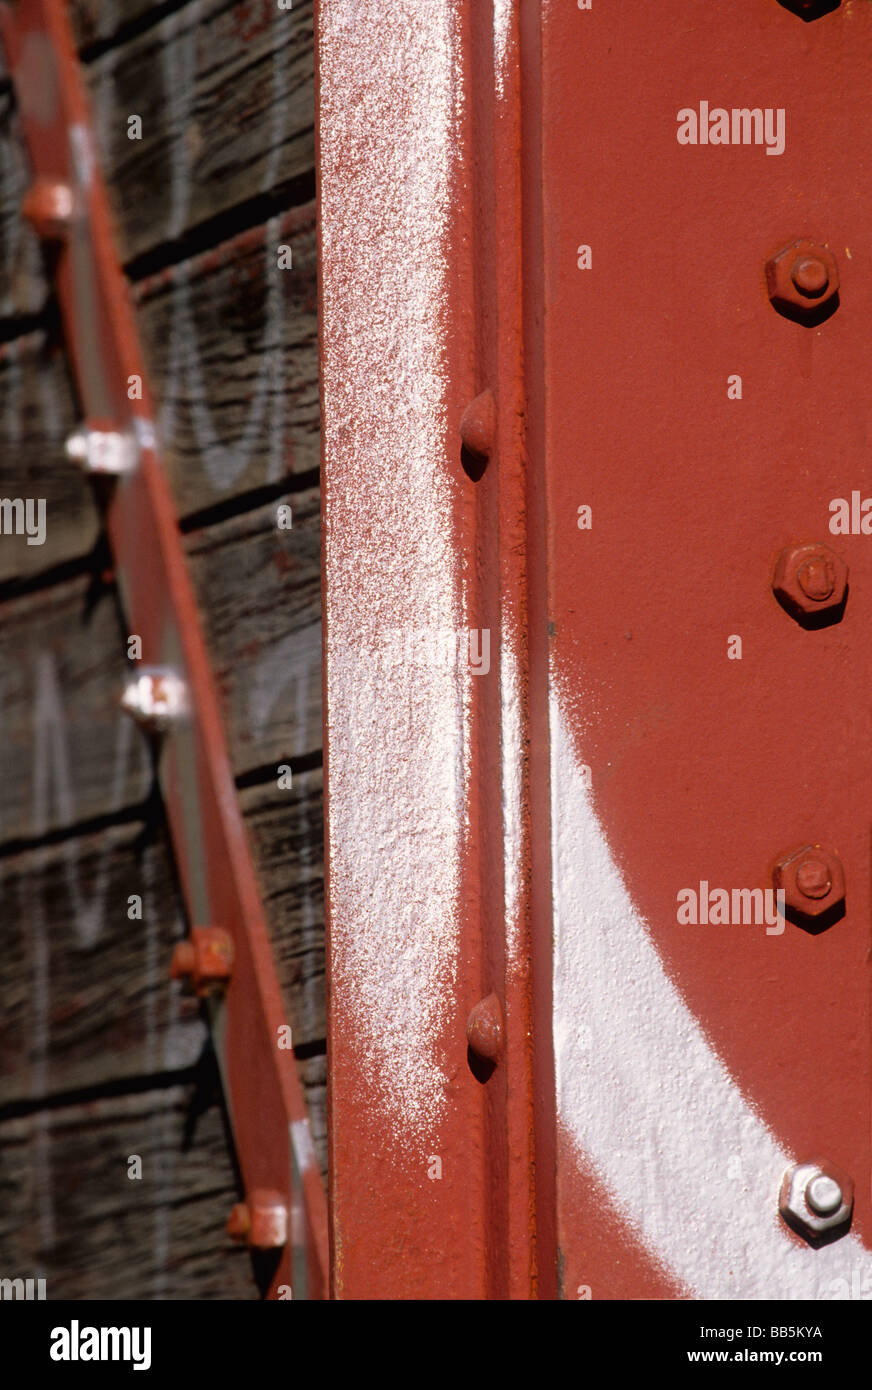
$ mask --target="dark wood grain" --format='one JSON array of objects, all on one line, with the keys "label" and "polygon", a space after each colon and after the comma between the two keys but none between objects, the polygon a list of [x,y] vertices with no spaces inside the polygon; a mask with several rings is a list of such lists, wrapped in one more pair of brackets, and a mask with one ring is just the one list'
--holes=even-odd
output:
[{"label": "dark wood grain", "polygon": [[[152,823],[135,820],[0,859],[0,1107],[190,1065],[203,1041],[201,1007],[168,974],[173,945],[187,933],[160,808],[156,805]],[[263,890],[264,906],[294,1045],[308,1055],[325,1038],[322,863],[322,781],[320,768],[296,775],[291,789],[279,790],[274,782],[244,792],[242,805]],[[130,896],[142,899],[142,920],[128,916]]]}]

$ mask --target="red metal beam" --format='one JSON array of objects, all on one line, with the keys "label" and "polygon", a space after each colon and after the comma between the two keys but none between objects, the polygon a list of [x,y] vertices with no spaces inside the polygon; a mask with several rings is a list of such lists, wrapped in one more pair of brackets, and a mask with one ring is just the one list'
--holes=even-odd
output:
[{"label": "red metal beam", "polygon": [[[63,0],[23,0],[2,10],[2,26],[35,179],[28,212],[54,242],[56,286],[91,445],[125,446],[130,466],[110,484],[106,519],[130,631],[141,636],[143,666],[170,668],[182,680],[188,710],[162,739],[159,774],[191,927],[220,927],[232,937],[233,969],[227,993],[210,1001],[212,1021],[254,1232],[251,1243],[279,1248],[269,1293],[291,1286],[294,1298],[323,1296],[327,1270],[326,1207],[293,1053],[278,1046],[285,1017],[254,870],[237,799],[211,671],[154,428],[154,413],[130,298],[114,244],[107,195],[100,174],[85,91]],[[142,381],[141,399],[128,399],[128,382],[135,375]]]},{"label": "red metal beam", "polygon": [[[865,337],[872,307],[871,201],[856,173],[865,148],[872,9],[844,3],[615,5],[324,0],[319,26],[332,1194],[337,1297],[848,1298],[872,1276],[870,1244],[869,751],[865,606],[872,570],[859,507],[866,473]],[[680,895],[707,884],[746,894],[784,886],[788,920],[689,924],[676,913]],[[443,633],[490,632],[490,670],[444,656]],[[843,1201],[830,1214],[794,1208],[837,1187]],[[833,531],[836,498],[851,499],[857,525]],[[466,1057],[467,1020],[480,1058]]]},{"label": "red metal beam", "polygon": [[330,0],[319,11],[319,130],[325,558],[331,1205],[335,1296],[343,1298],[526,1298],[555,1292],[553,1110],[549,1031],[550,923],[531,904],[531,848],[523,426],[518,74],[513,15],[466,3],[374,5]]}]

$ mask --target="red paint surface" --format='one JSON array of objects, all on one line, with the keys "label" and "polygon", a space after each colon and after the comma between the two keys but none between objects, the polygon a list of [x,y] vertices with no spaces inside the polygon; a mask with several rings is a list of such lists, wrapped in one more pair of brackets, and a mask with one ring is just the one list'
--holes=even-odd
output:
[{"label": "red paint surface", "polygon": [[[677,2],[650,7],[547,7],[543,25],[544,377],[543,428],[548,486],[549,617],[558,671],[578,697],[577,748],[592,772],[595,806],[634,901],[650,924],[665,965],[741,1088],[785,1147],[801,1155],[823,1151],[852,1173],[858,1186],[853,1232],[870,1239],[870,734],[868,615],[872,597],[872,537],[828,535],[829,499],[869,487],[866,340],[872,304],[870,157],[872,10],[852,3],[808,26],[775,3],[686,5]],[[790,926],[777,938],[756,927],[681,926],[676,921],[676,893],[685,886],[766,887],[778,853],[818,839],[838,848],[847,878],[847,916],[819,937]],[[822,631],[804,631],[777,605],[769,582],[783,546],[826,540],[851,567],[850,592],[842,622]],[[830,246],[841,270],[840,308],[825,324],[811,330],[777,315],[766,296],[766,258],[801,235]],[[702,99],[714,105],[786,108],[787,151],[768,157],[762,147],[681,147],[675,114]],[[568,1178],[561,1185],[561,1243],[576,1263],[581,1240]],[[608,1289],[626,1285],[607,1248],[600,1248],[588,1280]],[[593,507],[593,530],[578,531],[575,512],[582,502]],[[575,268],[579,244],[593,247],[593,270]],[[743,400],[726,399],[730,373],[743,376]],[[727,640],[741,635],[744,659],[727,661]]]}]

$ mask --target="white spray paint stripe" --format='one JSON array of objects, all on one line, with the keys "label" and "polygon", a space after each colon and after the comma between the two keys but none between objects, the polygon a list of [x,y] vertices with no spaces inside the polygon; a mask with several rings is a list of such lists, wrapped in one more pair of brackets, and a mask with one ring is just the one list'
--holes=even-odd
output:
[{"label": "white spray paint stripe", "polygon": [[383,1116],[408,1135],[433,1141],[446,1103],[446,1076],[434,1048],[456,980],[461,842],[468,771],[464,731],[469,679],[413,665],[382,670],[376,653],[389,630],[460,627],[449,490],[444,454],[446,376],[443,358],[447,234],[453,153],[458,146],[456,93],[460,91],[458,17],[433,0],[333,0],[321,10],[322,315],[328,629],[327,650],[333,992],[354,1017],[361,1075],[375,1091]]},{"label": "white spray paint stripe", "polygon": [[494,28],[495,76],[495,88],[497,97],[502,98],[505,94],[505,72],[508,60],[514,4],[514,0],[494,0],[493,22]]},{"label": "white spray paint stripe", "polygon": [[552,865],[555,919],[554,992],[554,1039],[559,1117],[635,1232],[657,1259],[701,1300],[814,1299],[835,1279],[872,1276],[872,1254],[852,1235],[819,1250],[805,1248],[786,1231],[777,1212],[782,1173],[793,1162],[743,1095],[662,966],[661,959],[613,861],[584,781],[558,691],[551,685]]},{"label": "white spray paint stripe", "polygon": [[[161,46],[161,61],[167,124],[181,133],[170,145],[170,196],[169,237],[179,237],[184,229],[190,205],[190,149],[186,138],[190,128],[195,89],[196,59],[196,42],[201,24],[201,0],[194,0],[182,11],[176,11],[168,17],[165,40]],[[183,24],[186,30],[179,34]]]},{"label": "white spray paint stripe", "polygon": [[500,652],[502,799],[504,883],[504,909],[506,928],[506,967],[509,980],[516,976],[521,962],[519,956],[521,945],[519,936],[522,874],[523,837],[522,770],[524,766],[524,728],[520,697],[517,635],[514,624],[508,615],[503,615]]}]

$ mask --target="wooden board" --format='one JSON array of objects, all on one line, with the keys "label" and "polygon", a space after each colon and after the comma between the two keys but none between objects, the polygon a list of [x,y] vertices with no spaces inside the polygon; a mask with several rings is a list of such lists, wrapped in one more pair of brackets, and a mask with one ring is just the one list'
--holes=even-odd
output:
[{"label": "wooden board", "polygon": [[91,552],[100,535],[100,522],[91,484],[65,456],[64,441],[78,420],[65,354],[49,341],[45,333],[39,330],[0,345],[0,497],[14,499],[45,500],[45,527],[43,544],[29,542],[26,534],[0,534],[0,585],[15,578],[30,578]]},{"label": "wooden board", "polygon": [[[228,4],[226,0],[203,0],[176,8],[142,34],[101,55],[87,66],[101,164],[112,193],[124,261],[184,237],[187,231],[256,198],[280,207],[299,198],[291,194],[294,181],[305,178],[310,187],[314,158],[313,78],[313,8],[311,0],[295,0],[292,10],[279,10],[273,0]],[[129,116],[141,117],[142,139],[128,139]]]},{"label": "wooden board", "polygon": [[[0,844],[14,837],[33,837],[101,815],[110,815],[147,797],[152,778],[146,740],[117,705],[130,669],[126,659],[128,631],[118,608],[116,591],[82,576],[4,605],[0,634],[0,707],[5,774],[0,787]],[[233,765],[236,775],[310,754],[321,747],[319,518],[317,490],[284,499],[293,507],[293,530],[276,528],[276,502],[187,537],[192,577],[199,597],[214,670],[222,699]]]},{"label": "wooden board", "polygon": [[[228,1241],[224,1228],[232,1204],[240,1198],[213,1068],[207,1062],[201,1069],[200,1083],[103,1098],[0,1122],[0,1247],[4,1277],[46,1277],[48,1299],[253,1299],[259,1296],[248,1251]],[[142,1179],[128,1178],[132,1154],[142,1158]]]},{"label": "wooden board", "polygon": [[[306,473],[319,467],[320,435],[317,353],[315,205],[310,202],[140,283],[136,289],[139,325],[153,389],[159,403],[158,423],[166,451],[166,466],[180,517],[253,489],[279,483],[286,475]],[[279,269],[277,247],[289,246],[293,268]]]},{"label": "wooden board", "polygon": [[[151,824],[135,820],[0,859],[0,999],[0,1107],[187,1066],[194,1060],[204,1039],[199,1002],[168,977],[172,948],[187,933],[159,805]],[[292,1021],[294,1046],[310,1057],[325,1039],[322,864],[322,773],[318,768],[295,776],[292,788],[280,791],[274,782],[243,793],[242,804],[258,866],[288,1021]],[[129,917],[131,895],[141,898],[141,919]]]}]

